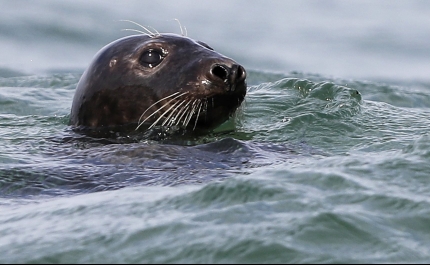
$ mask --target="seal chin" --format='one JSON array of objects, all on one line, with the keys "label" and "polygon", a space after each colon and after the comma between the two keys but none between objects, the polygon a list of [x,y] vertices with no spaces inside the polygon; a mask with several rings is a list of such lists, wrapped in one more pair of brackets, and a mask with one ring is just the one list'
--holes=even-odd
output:
[{"label": "seal chin", "polygon": [[134,129],[150,129],[158,126],[165,127],[176,127],[188,130],[202,129],[207,130],[213,129],[230,118],[243,101],[246,94],[246,70],[233,60],[218,53],[204,43],[185,37],[173,34],[165,34],[155,36],[137,35],[124,38],[116,41],[103,48],[95,57],[79,81],[71,109],[70,124],[75,128],[122,128],[135,124]]}]

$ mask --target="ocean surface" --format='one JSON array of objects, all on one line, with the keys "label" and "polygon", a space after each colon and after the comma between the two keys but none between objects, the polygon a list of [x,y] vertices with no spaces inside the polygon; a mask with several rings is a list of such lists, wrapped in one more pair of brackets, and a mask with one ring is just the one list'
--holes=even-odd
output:
[{"label": "ocean surface", "polygon": [[[216,2],[173,1],[8,1],[0,0],[0,263],[345,263],[430,263],[430,2],[417,0],[399,1],[234,1],[220,0]],[[176,19],[187,29],[188,36],[205,42],[221,53],[241,63],[248,70],[248,91],[245,102],[235,117],[210,133],[197,137],[157,141],[145,140],[126,143],[115,143],[82,135],[71,130],[68,125],[71,103],[79,78],[97,51],[110,42],[133,33],[121,29],[138,29],[135,25],[119,20],[132,20],[164,32],[182,33]]]}]

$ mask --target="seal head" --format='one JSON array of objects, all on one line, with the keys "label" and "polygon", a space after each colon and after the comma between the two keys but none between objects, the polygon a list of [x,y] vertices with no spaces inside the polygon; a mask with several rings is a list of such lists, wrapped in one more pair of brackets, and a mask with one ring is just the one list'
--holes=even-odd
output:
[{"label": "seal head", "polygon": [[106,128],[113,129],[125,126],[148,129],[157,126],[177,127],[191,130],[198,129],[212,129],[229,119],[243,101],[246,93],[246,72],[244,68],[233,60],[216,52],[205,43],[186,37],[174,34],[162,34],[153,36],[143,35],[135,35],[126,37],[113,42],[100,50],[82,76],[77,86],[71,110],[70,123],[74,128]]}]

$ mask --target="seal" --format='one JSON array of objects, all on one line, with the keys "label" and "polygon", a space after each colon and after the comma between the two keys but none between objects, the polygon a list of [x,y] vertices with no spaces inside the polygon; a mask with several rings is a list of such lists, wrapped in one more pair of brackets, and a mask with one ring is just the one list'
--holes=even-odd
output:
[{"label": "seal", "polygon": [[147,130],[157,126],[181,128],[190,131],[201,129],[210,130],[220,125],[231,117],[244,100],[246,93],[246,72],[244,68],[233,60],[215,51],[209,46],[203,42],[194,40],[186,36],[174,34],[162,34],[158,33],[133,35],[114,41],[103,48],[97,53],[89,66],[81,77],[76,89],[72,105],[69,124],[75,129],[84,128],[104,128],[115,129],[131,125],[134,129]]}]

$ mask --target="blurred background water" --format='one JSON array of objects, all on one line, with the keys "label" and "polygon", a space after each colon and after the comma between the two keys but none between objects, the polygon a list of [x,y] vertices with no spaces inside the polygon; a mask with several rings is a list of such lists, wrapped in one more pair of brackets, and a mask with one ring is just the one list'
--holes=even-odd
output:
[{"label": "blurred background water", "polygon": [[0,65],[5,68],[28,73],[76,69],[83,70],[96,52],[109,42],[130,33],[119,30],[134,26],[118,20],[127,19],[152,26],[162,32],[180,32],[179,27],[173,19],[178,18],[187,29],[190,37],[206,41],[222,52],[237,59],[249,68],[270,71],[296,71],[321,74],[334,77],[351,78],[428,79],[430,52],[428,41],[430,37],[430,5],[425,0],[401,1],[307,1],[233,1],[221,0],[216,3],[208,3],[193,1],[180,1],[174,4],[168,1],[129,1],[125,2],[85,1],[18,1],[1,1],[1,43],[2,57]]},{"label": "blurred background water", "polygon": [[[233,1],[221,0],[214,2],[188,1],[8,1],[0,0],[0,251],[0,262],[106,262],[182,262],[323,263],[346,262],[430,262],[430,256],[430,165],[430,46],[430,2],[422,0],[396,1]],[[70,130],[67,125],[74,91],[80,76],[100,48],[112,41],[131,33],[121,29],[136,28],[133,24],[119,21],[125,19],[151,26],[162,32],[181,33],[176,18],[187,28],[188,36],[206,42],[219,52],[235,59],[247,69],[249,87],[246,102],[236,117],[208,135],[189,141],[110,144],[100,139],[89,139]]]}]

